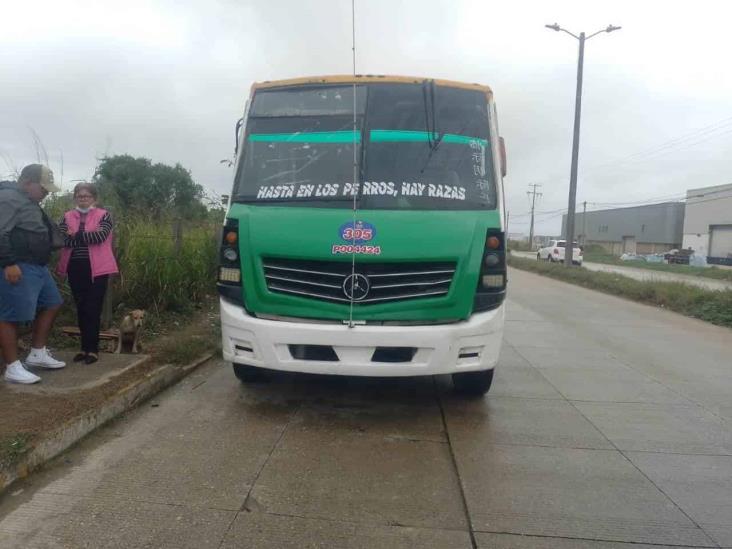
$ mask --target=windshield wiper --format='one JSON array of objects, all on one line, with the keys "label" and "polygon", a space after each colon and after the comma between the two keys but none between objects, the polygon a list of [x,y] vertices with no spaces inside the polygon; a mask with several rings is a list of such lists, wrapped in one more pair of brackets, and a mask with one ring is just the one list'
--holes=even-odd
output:
[{"label": "windshield wiper", "polygon": [[[427,92],[428,80],[424,80],[422,86],[423,99],[423,103],[425,119],[425,128],[427,135],[427,141],[431,151],[433,147],[432,137],[434,137],[430,128],[430,120],[428,104]],[[434,108],[432,112],[434,118]]]},{"label": "windshield wiper", "polygon": [[[423,95],[425,115],[425,125],[427,132],[428,143],[430,150],[424,164],[420,169],[420,173],[424,173],[432,157],[441,143],[444,136],[437,133],[435,94],[435,87],[434,80],[426,81],[423,82]],[[432,128],[429,127],[429,118],[427,100],[427,93],[426,88],[429,81],[430,89],[430,107],[432,119]]]}]

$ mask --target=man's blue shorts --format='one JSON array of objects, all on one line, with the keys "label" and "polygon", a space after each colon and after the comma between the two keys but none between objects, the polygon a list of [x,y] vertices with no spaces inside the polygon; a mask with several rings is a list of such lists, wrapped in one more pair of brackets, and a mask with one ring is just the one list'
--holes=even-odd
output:
[{"label": "man's blue shorts", "polygon": [[0,321],[13,322],[29,322],[35,319],[37,310],[52,308],[62,304],[63,300],[51,275],[46,266],[23,263],[17,263],[22,272],[22,279],[16,284],[11,284],[5,279],[4,272],[0,268]]}]

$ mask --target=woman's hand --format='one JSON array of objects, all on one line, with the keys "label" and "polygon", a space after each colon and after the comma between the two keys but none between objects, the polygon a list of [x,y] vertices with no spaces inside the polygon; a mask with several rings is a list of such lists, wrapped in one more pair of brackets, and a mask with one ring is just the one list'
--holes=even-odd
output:
[{"label": "woman's hand", "polygon": [[73,238],[76,234],[76,231],[74,231],[70,228],[67,228],[67,235]]}]

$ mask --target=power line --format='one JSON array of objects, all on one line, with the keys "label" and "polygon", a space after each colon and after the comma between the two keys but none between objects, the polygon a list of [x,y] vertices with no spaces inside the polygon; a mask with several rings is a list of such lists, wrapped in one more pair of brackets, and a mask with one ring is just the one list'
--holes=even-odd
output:
[{"label": "power line", "polygon": [[[599,206],[618,206],[618,208],[608,208],[611,209],[620,209],[628,207],[639,207],[657,204],[659,200],[666,199],[667,202],[674,202],[692,205],[708,202],[729,199],[732,197],[728,196],[709,196],[724,193],[729,193],[730,189],[720,189],[686,197],[675,195],[676,200],[668,200],[669,197],[650,198],[642,201],[619,203],[610,203],[585,201],[583,204]],[[535,212],[534,220],[543,223],[560,217],[566,214],[567,209],[560,210],[552,210],[544,212]],[[516,214],[511,217],[514,219],[514,225],[524,226],[532,222],[528,219],[522,220],[516,220],[517,217],[526,217],[531,216],[531,212],[522,214]],[[584,215],[593,213],[599,210],[587,212],[585,209]]]},{"label": "power line", "polygon": [[[728,117],[678,137],[622,157],[600,164],[596,164],[587,168],[584,172],[592,172],[604,167],[615,167],[619,164],[638,161],[640,157],[647,157],[652,156],[669,148],[673,149],[679,145],[685,147],[689,147],[729,133],[729,131],[725,131],[720,134],[715,135],[711,135],[720,130],[727,130],[732,129],[732,117]],[[689,143],[685,143],[687,141],[710,135],[710,137]]]},{"label": "power line", "polygon": [[[680,193],[658,197],[651,197],[643,200],[623,202],[593,202],[589,201],[586,203],[596,206],[626,206],[631,207],[636,205],[640,206],[645,205],[651,205],[655,203],[672,202],[682,202],[690,199],[705,198],[711,195],[730,193],[730,189],[719,189],[717,190],[709,191],[695,195],[689,195]],[[728,197],[723,196],[721,197],[714,198],[711,200],[723,199]]]},{"label": "power line", "polygon": [[[732,135],[732,117],[727,117],[678,137],[613,160],[592,165],[582,170],[582,175],[593,174],[603,171],[624,170],[628,170],[621,164],[636,164],[655,159],[668,153],[681,151],[687,149],[716,138]],[[541,181],[546,184],[564,179],[566,176],[558,176]],[[603,168],[612,168],[607,170]]]},{"label": "power line", "polygon": [[[562,216],[566,214],[566,210],[561,212],[541,218],[536,220],[540,222],[545,222]],[[530,222],[529,220],[525,220],[523,221],[515,221],[514,224],[523,225],[525,225]]]},{"label": "power line", "polygon": [[[681,147],[676,147],[661,151],[624,162],[623,161],[613,165],[616,172],[630,169],[641,163],[656,160],[667,154],[678,153],[690,148],[704,143],[712,139],[729,135],[732,135],[732,127],[729,130],[709,137],[685,144]],[[602,170],[590,170],[586,173],[593,174]],[[613,173],[613,169],[609,169],[610,173]],[[629,165],[623,166],[624,163]]]},{"label": "power line", "polygon": [[588,201],[588,204],[595,206],[617,206],[621,207],[626,206],[635,206],[650,205],[655,203],[674,202],[679,202],[684,199],[684,195],[673,195],[675,196],[652,198],[638,201],[618,202],[598,202]]},{"label": "power line", "polygon": [[[541,211],[536,211],[535,213],[538,217],[538,215],[549,214],[559,212],[565,212],[567,208],[560,208],[562,209],[551,210]],[[527,217],[531,215],[530,211],[525,213],[519,214],[514,214],[513,217]]]}]

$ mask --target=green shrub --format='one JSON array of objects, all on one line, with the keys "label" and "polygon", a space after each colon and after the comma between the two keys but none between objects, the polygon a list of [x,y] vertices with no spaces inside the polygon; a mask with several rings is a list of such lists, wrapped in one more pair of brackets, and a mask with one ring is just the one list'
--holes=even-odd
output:
[{"label": "green shrub", "polygon": [[[189,172],[180,165],[170,166],[154,164],[149,159],[120,155],[102,159],[95,173],[94,180],[100,192],[100,204],[111,212],[114,223],[114,247],[121,274],[111,280],[110,293],[113,310],[143,308],[155,313],[166,311],[183,311],[204,300],[205,296],[215,292],[218,244],[215,238],[224,216],[219,204],[213,204],[210,210],[206,204],[204,189],[194,182]],[[60,223],[64,213],[74,207],[72,191],[49,196],[42,204],[50,219]],[[67,303],[71,303],[67,285],[60,284]],[[177,221],[182,229],[177,238],[174,230]],[[54,268],[57,255],[50,267]]]},{"label": "green shrub", "polygon": [[[200,303],[207,294],[214,293],[218,248],[216,237],[221,223],[208,220],[193,222],[183,219],[180,244],[177,248],[174,233],[175,220],[171,219],[154,219],[150,217],[120,215],[111,210],[114,223],[113,239],[115,254],[120,270],[120,275],[113,279],[111,286],[113,309],[123,304],[125,309],[141,308],[158,312],[168,310],[184,310],[194,303]],[[74,206],[70,194],[61,194],[49,198],[43,205],[50,218],[58,222],[63,218],[63,213]],[[59,284],[67,303],[72,301],[66,284]],[[54,269],[59,254],[56,254],[49,268]]]},{"label": "green shrub", "polygon": [[30,447],[29,445],[31,437],[28,433],[17,433],[10,436],[0,439],[0,468],[15,464],[21,456],[29,451]]},{"label": "green shrub", "polygon": [[182,236],[178,247],[174,235],[174,222],[140,219],[126,219],[117,223],[115,232],[117,260],[120,266],[120,275],[115,287],[115,303],[124,303],[125,308],[140,308],[160,310],[184,310],[194,303],[200,303],[206,295],[215,291],[218,242],[216,242],[217,226],[212,224],[190,225],[183,223]]},{"label": "green shrub", "polygon": [[509,250],[522,251],[531,251],[531,247],[528,241],[514,240],[509,239],[507,247]]}]

